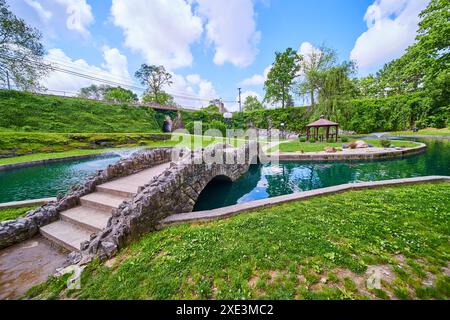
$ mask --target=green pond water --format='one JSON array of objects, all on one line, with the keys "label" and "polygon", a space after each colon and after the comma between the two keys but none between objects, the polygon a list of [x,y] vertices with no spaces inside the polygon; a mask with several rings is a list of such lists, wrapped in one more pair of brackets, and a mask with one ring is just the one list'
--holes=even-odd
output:
[{"label": "green pond water", "polygon": [[[206,210],[255,200],[352,182],[381,180],[431,175],[450,175],[450,140],[423,140],[428,146],[427,152],[419,155],[385,161],[341,162],[334,163],[318,162],[283,162],[279,164],[257,165],[252,166],[246,174],[234,183],[210,183],[202,193],[196,205],[195,210]],[[73,185],[80,183],[96,171],[103,169],[118,160],[119,156],[106,157],[83,160],[62,162],[5,171],[0,171],[0,203],[56,196],[59,193],[65,193]]]},{"label": "green pond water", "polygon": [[450,175],[450,140],[415,139],[427,144],[428,148],[427,152],[423,154],[390,160],[377,161],[341,162],[334,163],[320,162],[282,162],[277,165],[270,164],[266,165],[253,165],[248,172],[234,183],[212,182],[204,189],[197,202],[194,211],[206,210],[277,196],[314,189],[349,183],[434,175]]},{"label": "green pond water", "polygon": [[59,192],[64,193],[69,190],[71,186],[78,184],[84,180],[90,175],[99,170],[105,169],[108,165],[117,161],[121,157],[117,156],[110,156],[73,161],[67,161],[29,167],[4,171],[0,171],[0,203],[14,201],[44,198],[56,196]]}]

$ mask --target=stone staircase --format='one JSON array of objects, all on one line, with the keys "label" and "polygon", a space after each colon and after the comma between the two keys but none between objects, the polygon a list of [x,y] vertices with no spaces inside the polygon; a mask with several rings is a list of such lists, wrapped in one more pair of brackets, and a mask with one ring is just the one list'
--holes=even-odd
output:
[{"label": "stone staircase", "polygon": [[105,228],[114,208],[118,208],[123,201],[131,198],[136,194],[139,187],[149,183],[155,177],[162,173],[165,169],[169,167],[169,163],[165,163],[142,171],[138,173],[103,184],[96,187],[97,191],[80,198],[81,205],[60,213],[60,220],[47,225],[40,228],[40,233],[45,237],[57,245],[69,251],[79,251],[81,243],[90,239],[91,234],[98,232]]}]

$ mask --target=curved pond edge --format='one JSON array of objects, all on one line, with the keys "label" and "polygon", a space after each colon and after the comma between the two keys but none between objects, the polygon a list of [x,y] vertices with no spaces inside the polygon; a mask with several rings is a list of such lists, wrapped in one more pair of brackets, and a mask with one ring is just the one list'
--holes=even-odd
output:
[{"label": "curved pond edge", "polygon": [[[268,154],[268,157],[277,157],[281,161],[334,161],[365,160],[388,159],[414,155],[424,153],[427,149],[427,144],[416,142],[419,146],[412,148],[403,148],[399,149],[387,148],[382,151],[377,151],[369,153],[363,151],[359,153],[319,153],[315,152],[305,153],[279,153],[278,155]],[[368,149],[360,149],[364,151]]]},{"label": "curved pond edge", "polygon": [[107,151],[93,154],[74,156],[65,157],[45,159],[41,160],[37,160],[26,162],[13,163],[13,164],[0,165],[0,171],[4,171],[8,170],[34,166],[53,163],[62,162],[68,161],[79,160],[94,158],[105,157],[114,154],[111,152]]},{"label": "curved pond edge", "polygon": [[304,200],[320,196],[331,195],[344,192],[367,189],[404,185],[428,183],[446,182],[450,182],[450,176],[426,176],[420,177],[364,182],[344,184],[330,187],[295,193],[287,195],[264,199],[211,210],[184,213],[172,215],[164,219],[159,222],[158,229],[174,225],[186,223],[192,223],[205,222],[223,219],[244,212],[250,212],[257,209],[268,208],[277,205],[294,201]]}]

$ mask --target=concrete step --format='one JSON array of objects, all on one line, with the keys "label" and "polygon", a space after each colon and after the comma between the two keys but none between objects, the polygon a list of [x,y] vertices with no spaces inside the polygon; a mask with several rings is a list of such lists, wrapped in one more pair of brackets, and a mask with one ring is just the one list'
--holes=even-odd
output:
[{"label": "concrete step", "polygon": [[113,183],[105,183],[107,184],[100,185],[95,188],[99,192],[110,194],[126,198],[131,198],[137,194],[138,186],[132,185]]},{"label": "concrete step", "polygon": [[79,251],[81,243],[90,239],[91,232],[78,228],[74,225],[70,223],[65,221],[60,220],[40,228],[40,232],[43,236],[52,241],[58,245],[70,251]]},{"label": "concrete step", "polygon": [[82,206],[88,207],[94,209],[110,212],[113,208],[118,208],[123,201],[127,199],[127,197],[120,196],[106,193],[102,192],[95,192],[80,198]]},{"label": "concrete step", "polygon": [[111,212],[99,210],[88,207],[83,206],[79,206],[72,209],[65,211],[60,214],[61,220],[71,223],[82,229],[85,229],[90,232],[95,233],[100,231],[106,227],[108,221],[111,216]]}]

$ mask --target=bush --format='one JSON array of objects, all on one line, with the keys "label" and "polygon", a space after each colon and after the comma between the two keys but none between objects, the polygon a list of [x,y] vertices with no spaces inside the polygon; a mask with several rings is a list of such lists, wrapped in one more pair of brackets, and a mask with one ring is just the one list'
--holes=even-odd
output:
[{"label": "bush", "polygon": [[343,136],[342,135],[341,140],[343,143],[347,143],[349,140],[349,138],[345,136]]},{"label": "bush", "polygon": [[329,138],[328,140],[327,138],[327,143],[335,143],[336,142],[335,139]]},{"label": "bush", "polygon": [[226,135],[227,126],[222,122],[217,120],[213,120],[208,126],[207,129],[215,129],[220,131],[223,137],[227,136]]},{"label": "bush", "polygon": [[389,148],[391,146],[391,142],[388,140],[384,139],[380,139],[380,143],[383,148]]},{"label": "bush", "polygon": [[300,137],[299,138],[299,142],[303,143],[307,141],[306,137],[302,136]]},{"label": "bush", "polygon": [[312,138],[308,141],[311,143],[316,143],[316,140]]}]

